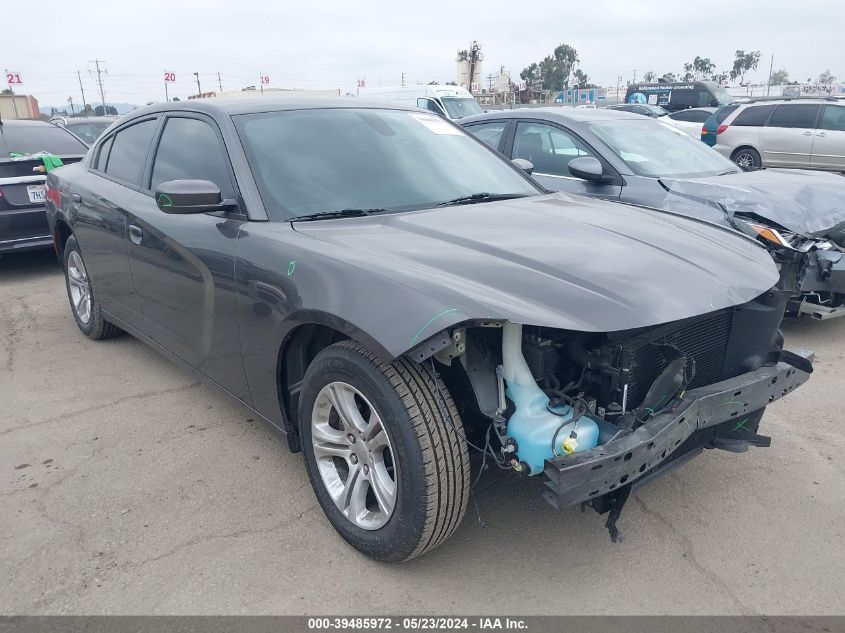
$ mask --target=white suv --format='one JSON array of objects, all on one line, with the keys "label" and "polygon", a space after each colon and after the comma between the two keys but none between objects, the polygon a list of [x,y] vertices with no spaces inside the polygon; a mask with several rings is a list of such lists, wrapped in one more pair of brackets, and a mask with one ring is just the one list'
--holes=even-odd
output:
[{"label": "white suv", "polygon": [[845,101],[831,98],[758,101],[741,104],[727,116],[718,128],[715,149],[745,169],[764,167],[783,167],[828,170],[845,172]]}]

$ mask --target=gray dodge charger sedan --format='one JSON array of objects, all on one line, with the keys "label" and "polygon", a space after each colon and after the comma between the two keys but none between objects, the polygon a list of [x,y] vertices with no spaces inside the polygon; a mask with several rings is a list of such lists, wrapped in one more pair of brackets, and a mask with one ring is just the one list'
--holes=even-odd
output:
[{"label": "gray dodge charger sedan", "polygon": [[787,295],[771,290],[779,275],[766,250],[745,236],[684,217],[544,192],[519,169],[458,127],[430,113],[351,100],[207,100],[147,107],[132,113],[98,139],[82,163],[57,169],[47,177],[49,224],[64,266],[71,311],[80,331],[93,340],[128,332],[213,384],[286,435],[289,449],[303,452],[314,492],[331,525],[355,548],[382,561],[408,560],[440,545],[457,529],[467,506],[472,484],[470,451],[477,452],[479,468],[492,463],[533,480],[555,507],[583,503],[604,515],[612,539],[618,540],[617,521],[630,491],[709,447],[737,452],[770,442],[757,429],[766,406],[804,383],[812,369],[812,353],[785,351],[779,327]]}]

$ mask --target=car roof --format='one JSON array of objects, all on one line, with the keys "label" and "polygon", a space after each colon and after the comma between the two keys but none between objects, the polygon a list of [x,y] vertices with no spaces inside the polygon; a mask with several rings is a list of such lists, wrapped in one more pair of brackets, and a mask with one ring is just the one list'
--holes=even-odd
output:
[{"label": "car roof", "polygon": [[805,97],[756,97],[746,98],[722,105],[741,106],[748,106],[766,104],[784,104],[788,103],[809,104],[813,105],[818,104],[845,104],[841,97],[819,97],[815,96]]},{"label": "car roof", "polygon": [[48,126],[55,127],[54,125],[44,121],[38,120],[16,119],[2,119],[2,126],[21,127],[29,127]]},{"label": "car roof", "polygon": [[113,115],[108,115],[104,116],[80,117],[69,117],[65,120],[67,125],[71,125],[79,123],[94,122],[113,122],[119,118],[119,116]]},{"label": "car roof", "polygon": [[154,113],[174,111],[191,111],[213,115],[227,114],[233,115],[292,110],[355,108],[376,108],[390,110],[418,111],[418,108],[391,102],[384,102],[347,97],[310,98],[304,97],[251,97],[217,97],[187,100],[155,104],[135,110],[130,114],[132,118]]},{"label": "car roof", "polygon": [[576,123],[611,120],[643,120],[647,117],[638,114],[604,108],[595,109],[577,108],[544,107],[542,108],[523,108],[511,110],[493,111],[460,119],[461,125],[479,121],[500,118],[531,118],[553,120],[563,123]]}]

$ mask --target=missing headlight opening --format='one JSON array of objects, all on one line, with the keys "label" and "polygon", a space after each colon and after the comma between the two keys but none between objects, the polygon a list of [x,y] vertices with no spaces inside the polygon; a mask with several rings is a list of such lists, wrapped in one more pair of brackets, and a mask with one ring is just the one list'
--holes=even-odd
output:
[{"label": "missing headlight opening", "polygon": [[[469,447],[484,453],[484,465],[490,460],[519,474],[543,480],[543,496],[555,507],[580,504],[608,517],[605,525],[614,541],[622,539],[616,523],[631,490],[710,447],[739,452],[751,446],[768,446],[770,440],[756,431],[765,406],[807,380],[812,356],[781,351],[782,337],[777,329],[777,316],[787,298],[783,293],[767,293],[746,304],[658,326],[602,333],[576,331],[509,323],[466,322],[431,338],[438,344],[410,352],[425,356],[459,402]],[[760,328],[760,314],[771,314],[772,328]],[[455,337],[464,342],[460,348],[454,346]]]}]

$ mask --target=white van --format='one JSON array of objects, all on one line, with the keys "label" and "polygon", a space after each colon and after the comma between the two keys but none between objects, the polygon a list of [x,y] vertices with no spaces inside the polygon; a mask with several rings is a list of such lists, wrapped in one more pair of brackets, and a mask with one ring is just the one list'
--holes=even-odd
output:
[{"label": "white van", "polygon": [[454,120],[473,115],[483,113],[482,109],[468,91],[462,87],[443,85],[414,85],[410,86],[382,87],[376,88],[364,88],[359,91],[359,98],[377,101],[396,102],[406,105],[414,105],[431,111],[448,119]]}]

